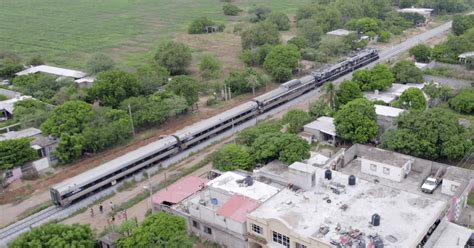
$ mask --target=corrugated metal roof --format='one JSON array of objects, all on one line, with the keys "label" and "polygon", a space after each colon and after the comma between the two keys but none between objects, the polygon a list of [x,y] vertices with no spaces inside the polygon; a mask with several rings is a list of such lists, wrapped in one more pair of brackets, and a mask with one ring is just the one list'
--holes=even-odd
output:
[{"label": "corrugated metal roof", "polygon": [[312,122],[305,125],[304,127],[305,129],[307,128],[321,131],[322,132],[335,136],[336,134],[336,129],[334,123],[334,119],[330,117],[322,116],[324,117],[320,117],[316,120]]},{"label": "corrugated metal roof", "polygon": [[14,108],[14,104],[17,102],[29,99],[34,99],[33,97],[29,96],[17,96],[17,97],[3,101],[0,102],[0,110],[4,110],[10,113],[11,114],[13,114]]},{"label": "corrugated metal roof", "polygon": [[23,138],[27,138],[32,137],[38,135],[42,133],[41,130],[34,128],[28,128],[21,130],[17,131],[13,131],[1,134],[0,135],[0,141],[5,140],[9,140]]},{"label": "corrugated metal roof", "polygon": [[223,216],[230,219],[234,220],[240,223],[245,223],[247,218],[247,214],[254,210],[260,205],[258,202],[246,197],[239,195],[234,195],[217,210],[217,215]]},{"label": "corrugated metal roof", "polygon": [[74,70],[56,67],[44,65],[38,65],[40,66],[35,66],[19,72],[14,75],[20,76],[37,73],[39,72],[56,75],[59,76],[69,77],[78,79],[87,76],[85,72]]},{"label": "corrugated metal roof", "polygon": [[403,109],[386,106],[380,105],[374,105],[377,116],[378,115],[382,116],[395,117],[399,116],[399,115],[406,110]]}]

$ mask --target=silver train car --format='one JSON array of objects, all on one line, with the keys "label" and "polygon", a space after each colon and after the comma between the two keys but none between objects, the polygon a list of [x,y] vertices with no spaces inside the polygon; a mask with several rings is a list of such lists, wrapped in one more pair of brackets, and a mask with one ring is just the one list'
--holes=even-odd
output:
[{"label": "silver train car", "polygon": [[378,51],[374,49],[366,49],[336,64],[324,69],[313,72],[309,75],[298,79],[294,79],[282,84],[276,89],[256,97],[251,101],[240,105],[208,119],[196,123],[160,140],[151,143],[136,150],[114,159],[99,166],[62,182],[50,188],[51,199],[54,205],[66,206],[82,198],[102,189],[115,184],[120,180],[135,173],[148,166],[154,165],[182,151],[198,144],[233,127],[258,116],[258,115],[283,104],[321,86],[324,82],[331,81],[372,62],[379,58]]}]

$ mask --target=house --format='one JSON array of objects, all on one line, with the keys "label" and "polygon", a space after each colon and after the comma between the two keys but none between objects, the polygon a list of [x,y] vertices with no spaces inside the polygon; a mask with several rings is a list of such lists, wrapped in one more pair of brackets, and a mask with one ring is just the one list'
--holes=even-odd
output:
[{"label": "house", "polygon": [[0,95],[2,95],[8,98],[9,99],[15,98],[21,96],[22,94],[22,93],[6,89],[0,88]]},{"label": "house", "polygon": [[441,188],[441,193],[451,196],[450,207],[447,216],[449,220],[455,222],[459,221],[461,216],[464,209],[467,205],[467,201],[469,194],[473,191],[474,187],[474,171],[454,166],[451,166],[446,169],[446,173],[444,174],[442,183]]},{"label": "house", "polygon": [[304,132],[309,133],[313,135],[313,140],[320,142],[327,142],[330,144],[335,145],[337,141],[336,134],[336,129],[334,123],[334,119],[331,117],[321,116],[323,117],[320,117],[316,120],[312,122],[305,125],[304,128]]},{"label": "house", "polygon": [[[445,202],[425,196],[399,190],[369,181],[352,177],[336,171],[315,168],[315,185],[309,189],[304,190],[292,188],[285,188],[263,203],[253,211],[247,215],[248,247],[257,248],[283,247],[298,248],[351,247],[367,247],[371,244],[378,248],[381,243],[391,247],[415,247],[423,241],[433,225],[439,221],[446,206]],[[312,182],[313,173],[307,173],[307,180]],[[297,184],[301,178],[294,177],[297,181],[289,183]],[[423,205],[416,204],[423,201]]]},{"label": "house", "polygon": [[394,127],[394,119],[398,117],[398,116],[406,110],[403,109],[386,106],[380,105],[375,104],[377,105],[374,105],[377,118],[377,123],[379,127],[379,131],[381,135],[382,134],[387,130],[393,129]]},{"label": "house", "polygon": [[14,107],[15,103],[21,101],[29,99],[35,99],[30,96],[17,96],[15,97],[4,101],[0,101],[0,121],[5,121],[9,119],[13,118],[14,114]]},{"label": "house", "polygon": [[339,37],[343,37],[347,36],[352,33],[355,33],[355,31],[348,30],[344,29],[337,29],[326,33],[327,35],[332,36]]},{"label": "house", "polygon": [[466,52],[459,55],[458,58],[460,62],[465,64],[469,63],[469,59],[471,59],[471,64],[472,62],[473,64],[472,59],[474,59],[474,51],[470,51],[472,52]]},{"label": "house", "polygon": [[11,131],[6,133],[0,134],[0,141],[5,140],[9,140],[23,138],[31,138],[30,146],[37,151],[40,158],[48,157],[52,160],[56,159],[51,155],[58,143],[58,140],[49,136],[46,136],[42,134],[41,130],[34,128],[27,128],[22,130],[16,131]]},{"label": "house", "polygon": [[87,75],[86,73],[81,71],[68,69],[45,65],[40,65],[38,66],[33,66],[29,68],[19,72],[14,75],[18,76],[27,75],[29,74],[42,73],[53,75],[60,77],[67,78],[78,79],[86,77]]},{"label": "house", "polygon": [[401,13],[405,13],[418,14],[424,17],[425,18],[425,22],[421,24],[425,25],[429,22],[431,21],[432,11],[433,13],[434,9],[426,8],[418,8],[410,7],[412,8],[408,8],[398,9],[397,12]]},{"label": "house", "polygon": [[361,165],[361,171],[364,173],[382,178],[385,178],[393,181],[400,182],[406,177],[411,170],[411,167],[414,161],[414,159],[409,156],[397,153],[390,151],[377,148],[369,148],[367,152],[360,157]]},{"label": "house", "polygon": [[157,211],[162,210],[166,211],[174,205],[178,204],[188,197],[203,189],[205,185],[209,180],[202,178],[194,176],[188,176],[159,191],[153,195],[152,200],[153,208]]},{"label": "house", "polygon": [[394,83],[391,88],[388,89],[384,91],[380,91],[376,90],[373,92],[365,92],[364,95],[368,100],[373,101],[381,101],[389,105],[390,105],[401,96],[404,91],[410,88],[417,88],[421,90],[425,86],[424,84],[420,84],[412,83],[402,84]]}]

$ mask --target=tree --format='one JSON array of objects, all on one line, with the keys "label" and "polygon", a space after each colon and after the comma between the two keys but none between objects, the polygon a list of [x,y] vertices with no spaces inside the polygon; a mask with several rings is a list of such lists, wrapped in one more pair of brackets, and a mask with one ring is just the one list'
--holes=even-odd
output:
[{"label": "tree", "polygon": [[83,153],[85,140],[81,133],[76,134],[62,133],[59,138],[59,142],[57,147],[54,152],[56,156],[61,164],[65,164],[70,162],[76,159],[80,158]]},{"label": "tree", "polygon": [[42,101],[47,102],[51,102],[52,99],[57,91],[62,87],[67,86],[74,85],[74,82],[71,80],[56,80],[56,77],[46,74],[30,74],[16,77],[11,81],[15,89],[27,95],[30,95]]},{"label": "tree", "polygon": [[282,120],[283,124],[288,124],[287,129],[289,133],[297,134],[298,133],[302,130],[304,125],[308,123],[310,120],[310,118],[307,112],[306,112],[302,110],[294,109],[289,111],[283,116]]},{"label": "tree", "polygon": [[100,53],[96,54],[94,54],[88,61],[86,65],[87,71],[88,73],[92,74],[96,74],[113,69],[115,65],[115,62],[108,56],[104,54]]},{"label": "tree", "polygon": [[266,20],[266,19],[271,12],[272,11],[270,8],[263,6],[259,6],[249,10],[249,14],[252,14],[250,21],[253,22],[258,22]]},{"label": "tree", "polygon": [[310,146],[307,142],[298,136],[294,134],[282,133],[279,132],[275,133],[266,133],[261,135],[253,142],[251,150],[256,160],[263,163],[266,163],[275,159],[278,159],[288,164],[290,164],[296,161],[300,161],[304,159],[309,157],[309,150]]},{"label": "tree", "polygon": [[363,17],[365,18],[355,19],[351,20],[346,24],[348,28],[352,30],[356,30],[357,32],[366,34],[370,32],[378,33],[380,29],[377,20],[367,17]]},{"label": "tree", "polygon": [[378,41],[385,43],[386,43],[390,40],[391,36],[391,33],[386,31],[381,31],[379,35],[379,37]]},{"label": "tree", "polygon": [[410,56],[414,56],[414,57],[417,62],[428,63],[430,62],[431,58],[432,49],[427,45],[423,44],[419,44],[411,48],[409,51]]},{"label": "tree", "polygon": [[242,10],[240,8],[235,5],[228,3],[230,4],[225,4],[223,7],[224,15],[235,16],[237,16]]},{"label": "tree", "polygon": [[283,31],[288,31],[290,28],[290,21],[287,15],[283,13],[279,12],[272,12],[266,19],[266,21],[274,24],[277,26],[278,30]]},{"label": "tree", "polygon": [[44,133],[52,135],[58,138],[64,133],[68,134],[72,134],[81,133],[84,129],[87,123],[91,120],[93,115],[92,106],[84,102],[80,101],[69,101],[55,108],[53,112],[49,118],[41,125],[41,129]]},{"label": "tree", "polygon": [[131,236],[120,238],[117,243],[117,247],[121,248],[136,247],[177,248],[192,248],[192,243],[188,236],[186,226],[186,221],[184,218],[163,212],[162,212],[148,216],[137,228],[133,228]]},{"label": "tree", "polygon": [[424,93],[428,95],[431,101],[438,99],[442,101],[446,101],[453,96],[453,90],[451,87],[444,85],[439,85],[431,81],[423,87],[423,89]]},{"label": "tree", "polygon": [[186,69],[191,63],[192,57],[190,48],[183,44],[171,41],[169,41],[160,44],[156,53],[154,59],[157,64],[162,66],[166,68],[170,71],[171,75],[175,75],[185,73]]},{"label": "tree", "polygon": [[29,60],[27,64],[34,66],[36,66],[44,64],[44,60],[42,58],[40,54],[34,54]]},{"label": "tree", "polygon": [[314,119],[316,119],[322,116],[332,116],[334,111],[327,103],[322,100],[319,100],[312,103],[311,104],[309,108],[309,115]]},{"label": "tree", "polygon": [[15,73],[20,71],[24,69],[20,59],[16,54],[8,52],[0,52],[0,77],[8,78],[13,77]]},{"label": "tree", "polygon": [[458,123],[458,117],[445,109],[435,108],[422,111],[408,111],[399,116],[396,120],[397,130],[385,134],[382,138],[381,147],[401,152],[412,155],[430,159],[436,159],[444,156],[450,160],[457,160],[461,159],[468,154],[472,146],[467,129]]},{"label": "tree", "polygon": [[42,123],[46,121],[50,115],[52,111],[52,107],[40,101],[32,99],[28,99],[21,101],[14,103],[14,119],[21,123],[23,127],[39,127]]},{"label": "tree", "polygon": [[298,35],[305,38],[309,47],[316,48],[319,46],[319,43],[323,34],[323,30],[321,29],[316,21],[312,19],[306,19],[298,22]]},{"label": "tree", "polygon": [[204,55],[201,60],[199,66],[201,74],[202,77],[206,79],[216,78],[219,77],[222,67],[222,63],[219,59],[214,56],[210,55]]},{"label": "tree", "polygon": [[465,114],[473,114],[474,112],[474,90],[472,89],[462,89],[460,93],[449,101],[449,106],[456,111]]},{"label": "tree", "polygon": [[13,248],[32,247],[43,247],[47,248],[60,247],[75,247],[94,248],[96,244],[95,235],[92,229],[87,225],[81,225],[77,224],[69,225],[49,223],[51,224],[45,224],[34,228],[30,231],[21,235],[9,244],[9,247]]},{"label": "tree", "polygon": [[154,93],[159,90],[161,86],[165,85],[170,77],[170,72],[164,67],[159,65],[151,64],[149,65],[142,66],[137,69],[136,75],[140,83],[141,87],[140,91],[141,95],[150,95]]},{"label": "tree", "polygon": [[322,97],[329,105],[331,109],[336,109],[337,99],[337,95],[336,86],[331,82],[327,82],[323,87],[322,91],[323,93]]},{"label": "tree", "polygon": [[262,122],[264,123],[260,123],[255,126],[245,129],[237,134],[237,138],[236,139],[238,143],[243,145],[250,146],[251,146],[258,137],[267,133],[275,133],[279,132],[282,128],[282,124],[279,122]]},{"label": "tree", "polygon": [[422,69],[417,68],[413,62],[405,60],[396,63],[394,67],[393,66],[392,71],[395,76],[397,82],[400,83],[406,84],[407,83],[422,83],[423,81],[423,74],[421,70]]},{"label": "tree", "polygon": [[453,33],[458,36],[463,34],[469,29],[473,27],[474,27],[474,17],[471,15],[465,15],[467,16],[461,15],[455,15],[453,18],[452,29]]},{"label": "tree", "polygon": [[287,44],[291,44],[294,45],[300,49],[302,49],[308,46],[306,39],[300,36],[296,36],[288,40]]},{"label": "tree", "polygon": [[275,45],[280,43],[280,37],[277,26],[271,23],[267,22],[263,22],[251,27],[243,32],[241,37],[242,47],[245,49],[250,49],[267,44]]},{"label": "tree", "polygon": [[339,56],[337,55],[343,54],[350,51],[350,46],[348,46],[340,37],[336,37],[326,36],[321,39],[320,44],[318,50],[322,52],[325,56],[330,57]]},{"label": "tree", "polygon": [[70,84],[63,86],[56,92],[51,100],[55,105],[60,105],[67,101],[78,100],[85,100],[86,96],[86,89],[85,87],[81,87],[76,84]]},{"label": "tree", "polygon": [[337,89],[336,94],[337,104],[338,108],[343,105],[353,100],[358,98],[362,98],[363,96],[362,92],[359,87],[355,82],[349,80],[345,80],[339,85],[339,89]]},{"label": "tree", "polygon": [[352,80],[357,83],[362,91],[375,90],[385,90],[391,87],[393,82],[396,80],[392,72],[388,66],[384,64],[377,64],[371,69],[364,69],[354,72]]},{"label": "tree", "polygon": [[239,145],[233,144],[228,144],[215,153],[212,159],[213,167],[219,170],[224,171],[230,171],[240,169],[250,171],[254,168],[255,162],[249,151],[247,147]]},{"label": "tree", "polygon": [[298,67],[298,63],[301,58],[301,54],[298,50],[298,48],[292,45],[278,45],[273,47],[265,58],[264,67],[272,76],[276,81],[282,82],[289,79],[293,73],[294,70]]},{"label": "tree", "polygon": [[101,105],[117,108],[123,100],[129,97],[138,95],[141,89],[140,84],[136,76],[133,74],[121,71],[107,71],[100,74],[95,81],[92,87],[87,90],[87,98],[89,102],[93,102],[99,100]]},{"label": "tree", "polygon": [[231,71],[227,79],[225,79],[224,84],[229,87],[231,91],[234,96],[249,92],[253,92],[258,89],[264,86],[268,81],[265,76],[260,73],[252,68],[247,68],[243,71]]},{"label": "tree", "polygon": [[197,103],[199,99],[198,92],[198,85],[196,81],[192,78],[188,76],[178,76],[174,78],[173,78],[169,84],[168,86],[171,91],[177,95],[185,98],[188,106],[192,106]]},{"label": "tree", "polygon": [[26,138],[21,138],[17,139],[7,140],[0,141],[0,170],[5,170],[13,168],[22,165],[26,162],[36,159],[38,157],[38,153],[30,146],[30,139]]},{"label": "tree", "polygon": [[400,108],[407,109],[412,110],[410,109],[419,110],[424,110],[426,107],[426,100],[423,91],[417,88],[410,88],[406,90],[405,90],[399,98],[393,105]]},{"label": "tree", "polygon": [[334,120],[337,135],[344,139],[352,141],[354,143],[365,143],[376,137],[378,130],[378,126],[376,120],[375,108],[371,102],[363,98],[358,98],[344,105],[340,110],[336,112]]}]

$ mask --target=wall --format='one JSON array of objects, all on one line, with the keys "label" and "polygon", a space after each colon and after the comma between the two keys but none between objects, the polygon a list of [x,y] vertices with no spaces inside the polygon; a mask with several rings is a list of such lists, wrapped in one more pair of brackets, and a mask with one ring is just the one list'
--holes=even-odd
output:
[{"label": "wall", "polygon": [[[443,179],[441,190],[442,193],[447,195],[454,196],[456,192],[458,190],[457,186],[458,188],[461,184],[457,182],[446,179]],[[454,186],[456,186],[456,190],[453,191],[452,188]]]},{"label": "wall", "polygon": [[[361,170],[362,172],[367,174],[376,176],[399,182],[402,180],[404,175],[402,167],[393,166],[378,162],[369,160],[368,159],[360,158],[361,164]],[[383,171],[385,167],[390,169],[389,174],[385,174]],[[371,165],[373,164],[377,165],[376,166],[376,171],[371,170]]]},{"label": "wall", "polygon": [[290,168],[289,169],[289,175],[288,182],[306,190],[311,189],[315,184],[315,172],[311,173],[301,171]]},{"label": "wall", "polygon": [[[207,240],[218,243],[226,247],[239,248],[247,248],[248,246],[247,242],[244,236],[235,235],[227,231],[221,229],[217,227],[201,221],[201,220],[190,218],[188,224],[188,230],[196,235],[202,239]],[[204,227],[210,227],[213,233],[209,234],[204,232]],[[198,223],[198,227],[193,227],[193,220]]]}]

